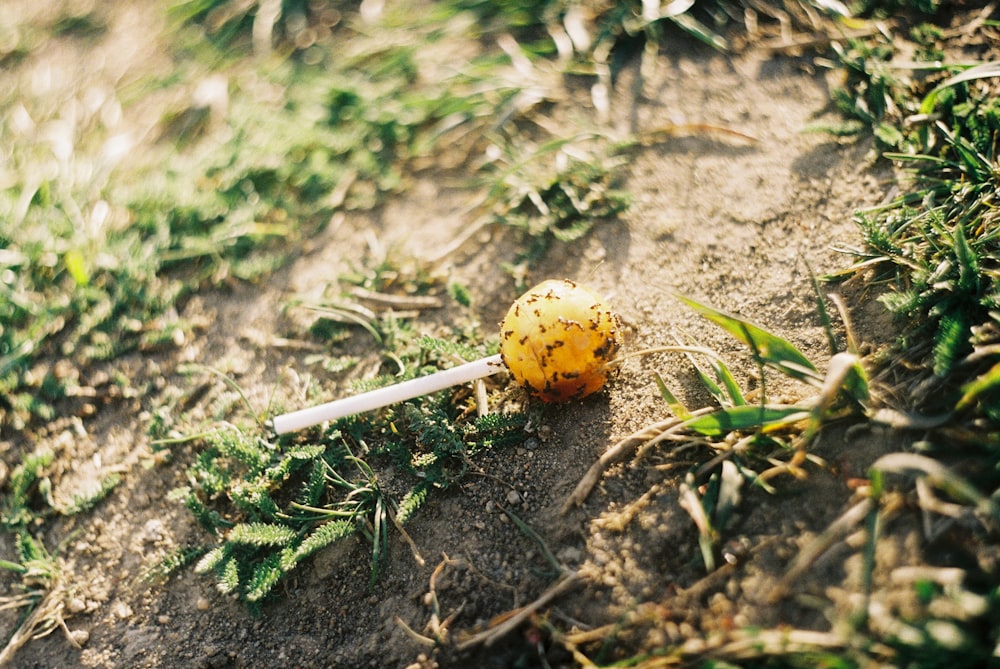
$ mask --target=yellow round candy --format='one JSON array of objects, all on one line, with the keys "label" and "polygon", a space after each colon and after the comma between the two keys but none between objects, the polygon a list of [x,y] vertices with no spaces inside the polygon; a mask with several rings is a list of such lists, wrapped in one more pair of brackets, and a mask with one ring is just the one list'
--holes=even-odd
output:
[{"label": "yellow round candy", "polygon": [[618,317],[595,291],[568,280],[547,280],[532,288],[514,303],[501,323],[501,355],[511,374],[532,395],[546,402],[558,402],[580,399],[600,390],[606,383],[609,371],[607,365],[619,350],[621,325]]}]

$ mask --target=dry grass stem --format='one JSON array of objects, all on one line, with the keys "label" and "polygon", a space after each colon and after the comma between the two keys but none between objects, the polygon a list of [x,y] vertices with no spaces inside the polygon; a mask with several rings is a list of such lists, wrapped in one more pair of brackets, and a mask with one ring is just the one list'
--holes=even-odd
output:
[{"label": "dry grass stem", "polygon": [[380,308],[389,308],[395,310],[412,310],[419,311],[425,309],[437,309],[443,307],[443,301],[436,296],[414,295],[398,295],[371,291],[358,286],[350,287],[348,292],[352,296],[370,303]]},{"label": "dry grass stem", "polygon": [[456,645],[458,651],[467,650],[479,645],[490,646],[514,630],[536,612],[553,600],[577,586],[582,580],[582,576],[578,571],[566,575],[531,603],[511,612],[498,623],[481,632],[472,635]]},{"label": "dry grass stem", "polygon": [[[626,458],[632,454],[641,446],[655,439],[662,440],[682,429],[685,421],[679,418],[671,418],[646,427],[633,433],[616,443],[604,453],[600,457],[585,474],[562,507],[562,514],[567,513],[572,507],[581,505],[607,469],[614,464]],[[712,412],[714,407],[708,407],[692,412],[692,416],[700,416]]]},{"label": "dry grass stem", "polygon": [[792,586],[816,560],[839,540],[844,537],[866,517],[875,503],[871,498],[866,497],[846,511],[832,523],[816,538],[800,551],[787,570],[785,576],[776,584],[767,598],[768,603],[774,604],[781,600],[789,593]]},{"label": "dry grass stem", "polygon": [[451,565],[459,564],[461,562],[450,559],[445,553],[442,560],[435,568],[429,580],[427,599],[431,609],[431,617],[425,628],[433,636],[429,637],[415,631],[397,615],[394,620],[404,631],[410,637],[427,648],[433,648],[447,643],[451,624],[461,611],[464,605],[461,605],[446,618],[442,621],[440,617],[440,607],[436,589],[436,582],[445,567]]},{"label": "dry grass stem", "polygon": [[[62,614],[65,607],[66,592],[63,587],[57,586],[45,595],[15,632],[0,653],[0,667],[8,666],[19,649],[25,645],[30,640],[47,636],[58,626],[63,630],[68,641],[76,647],[80,647],[71,634],[65,624]],[[29,605],[31,601],[26,601],[23,605]]]}]

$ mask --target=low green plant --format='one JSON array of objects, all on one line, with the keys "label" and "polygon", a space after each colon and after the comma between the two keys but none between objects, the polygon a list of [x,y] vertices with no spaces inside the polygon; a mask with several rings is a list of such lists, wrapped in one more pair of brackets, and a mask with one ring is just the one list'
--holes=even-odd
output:
[{"label": "low green plant", "polygon": [[[371,208],[406,185],[407,176],[428,161],[435,146],[448,141],[451,162],[464,161],[459,145],[473,152],[520,90],[518,83],[498,85],[493,77],[503,60],[489,54],[456,69],[418,60],[418,47],[429,50],[459,29],[436,23],[413,29],[385,26],[389,44],[359,34],[329,68],[300,58],[266,66],[230,59],[224,63],[184,32],[178,32],[176,48],[180,68],[175,78],[145,80],[137,86],[160,93],[172,92],[187,76],[204,78],[223,65],[234,75],[210,103],[175,104],[146,143],[130,150],[127,179],[100,141],[110,139],[97,114],[79,115],[55,154],[47,142],[29,135],[24,117],[36,126],[63,127],[59,109],[29,96],[0,96],[0,130],[11,139],[1,154],[11,177],[0,192],[0,422],[51,419],[70,394],[76,374],[57,374],[40,361],[62,357],[79,370],[133,350],[154,348],[175,340],[152,333],[192,327],[174,313],[197,290],[235,280],[256,282],[286,261],[299,240],[322,228],[339,208]],[[247,30],[253,3],[189,2],[176,5],[188,20],[206,20],[211,11],[238,12],[238,31]],[[307,26],[335,8],[314,3],[284,2],[279,9],[283,17],[308,16]],[[115,90],[115,102],[126,106],[136,92]],[[265,87],[282,93],[264,101],[256,93]],[[94,175],[87,184],[75,176],[82,173]]]},{"label": "low green plant", "polygon": [[33,496],[40,487],[50,489],[51,485],[46,477],[46,470],[54,459],[54,454],[51,450],[43,448],[25,456],[20,463],[13,469],[7,482],[7,493],[4,497],[2,519],[3,525],[8,528],[26,527],[35,516],[31,508]]},{"label": "low green plant", "polygon": [[[0,422],[54,418],[57,403],[66,401],[79,374],[60,372],[43,361],[58,358],[78,371],[138,348],[149,350],[173,340],[174,330],[191,326],[169,314],[189,295],[207,285],[218,285],[232,277],[253,281],[274,268],[287,253],[282,244],[300,228],[319,225],[318,188],[335,186],[337,173],[304,170],[291,174],[274,167],[276,147],[304,151],[321,143],[323,138],[281,135],[289,127],[273,125],[267,133],[260,132],[261,107],[242,106],[243,98],[234,96],[231,120],[236,139],[224,151],[205,156],[202,145],[180,154],[174,145],[139,151],[132,173],[124,180],[107,156],[91,146],[103,132],[94,116],[79,116],[78,127],[68,128],[67,155],[57,155],[12,126],[12,114],[3,114],[4,135],[19,139],[5,145],[4,157],[13,179],[0,192]],[[4,98],[0,102],[4,109],[24,103],[36,123],[58,122],[58,111],[30,98]],[[77,174],[93,174],[92,182],[83,183]],[[166,339],[153,333],[170,332]],[[248,151],[250,141],[259,153]]]},{"label": "low green plant", "polygon": [[22,586],[25,590],[25,595],[30,599],[37,600],[47,592],[58,578],[58,566],[57,562],[41,542],[26,533],[22,532],[16,535],[17,562],[5,561],[0,561],[0,568],[6,569],[21,576],[23,580]]},{"label": "low green plant", "polygon": [[0,597],[0,609],[24,609],[24,616],[0,650],[0,664],[7,664],[18,649],[30,639],[45,636],[61,626],[67,632],[63,615],[68,585],[62,560],[47,549],[42,538],[36,534],[44,521],[52,515],[74,516],[86,513],[109,495],[119,483],[120,477],[114,473],[105,477],[94,491],[75,494],[67,501],[54,496],[51,469],[55,456],[51,450],[41,448],[23,456],[20,463],[12,470],[6,483],[0,516],[1,528],[13,536],[16,553],[13,559],[0,559],[0,568],[12,573],[20,580],[12,586],[17,593]]},{"label": "low green plant", "polygon": [[[648,667],[671,666],[759,666],[861,666],[888,659],[896,666],[931,667],[946,663],[969,667],[989,663],[997,643],[996,622],[1000,613],[1000,592],[992,583],[982,582],[961,568],[925,569],[931,581],[915,582],[922,603],[903,617],[868,604],[882,585],[875,579],[875,554],[888,520],[899,509],[899,494],[887,479],[891,476],[919,481],[919,504],[929,516],[942,511],[939,495],[951,505],[950,515],[963,515],[981,527],[974,542],[984,541],[1000,527],[1000,508],[995,495],[996,475],[976,471],[974,480],[965,478],[935,458],[906,451],[882,456],[871,466],[869,491],[800,551],[769,595],[779,600],[828,547],[852,532],[863,531],[863,603],[846,627],[824,632],[749,628],[658,648],[645,647],[620,662],[624,666]],[[740,317],[682,298],[683,302],[747,346],[760,371],[756,402],[747,401],[752,394],[740,388],[726,363],[715,352],[688,344],[663,348],[689,357],[696,375],[717,405],[699,410],[688,409],[657,375],[656,381],[673,417],[644,429],[612,448],[617,459],[641,444],[648,446],[667,440],[710,448],[714,457],[693,467],[678,486],[678,504],[689,514],[697,533],[700,554],[707,573],[717,572],[723,560],[736,564],[741,558],[727,549],[727,528],[749,484],[775,489],[774,475],[788,473],[804,477],[810,442],[826,424],[846,417],[876,419],[868,377],[861,360],[853,353],[838,350],[831,332],[831,358],[825,375],[788,341]],[[819,392],[793,404],[768,402],[766,370],[800,382]],[[615,625],[615,633],[624,638],[648,626],[654,628],[662,624],[658,608],[638,604],[626,623]],[[607,653],[624,651],[627,641],[597,648],[594,661],[608,661]],[[576,633],[552,632],[580,653]],[[613,460],[602,457],[602,467]]]},{"label": "low green plant", "polygon": [[24,609],[24,617],[0,650],[0,662],[7,664],[13,657],[17,650],[29,640],[49,634],[60,626],[65,627],[62,614],[65,583],[62,562],[46,549],[42,541],[33,537],[25,531],[15,534],[17,561],[0,560],[0,568],[17,575],[21,580],[12,587],[17,593],[0,597],[0,610],[15,609]]},{"label": "low green plant", "polygon": [[906,137],[902,129],[904,118],[916,112],[917,102],[910,93],[908,81],[892,62],[897,48],[889,37],[878,35],[869,39],[859,38],[832,42],[831,47],[835,55],[832,66],[845,74],[844,84],[831,90],[834,102],[843,115],[852,122],[853,126],[843,126],[844,130],[854,133],[871,132],[880,150],[898,150],[904,148]]},{"label": "low green plant", "polygon": [[109,495],[120,482],[120,476],[113,472],[104,477],[94,490],[75,493],[67,500],[54,495],[50,468],[55,458],[55,452],[43,447],[23,456],[19,464],[13,469],[5,486],[5,493],[0,510],[0,524],[9,531],[21,531],[50,515],[72,516],[88,511]]},{"label": "low green plant", "polygon": [[[821,430],[833,422],[848,419],[863,420],[870,407],[870,386],[864,363],[856,353],[839,349],[824,304],[819,317],[827,328],[831,355],[825,374],[791,342],[743,318],[683,297],[679,300],[744,345],[758,370],[754,391],[744,389],[724,359],[713,350],[685,342],[634,353],[639,356],[659,351],[683,355],[714,404],[695,410],[682,403],[659,375],[653,375],[670,416],[634,433],[610,448],[582,479],[566,505],[581,503],[609,465],[623,459],[639,448],[669,442],[679,451],[684,443],[695,449],[708,449],[710,456],[692,467],[677,486],[678,503],[690,517],[697,535],[698,549],[706,574],[717,572],[726,562],[735,563],[742,559],[726,546],[733,538],[731,522],[739,511],[747,486],[758,486],[777,493],[776,478],[784,474],[805,477],[812,454],[808,450]],[[701,642],[661,648],[643,647],[639,654],[621,660],[622,666],[695,666],[699,660],[736,661],[748,658],[781,666],[807,666],[818,658],[843,659],[844,640],[837,636],[791,630],[762,630],[750,628]],[[625,639],[644,626],[662,625],[660,617],[640,603],[627,622],[616,625],[615,632]],[[774,375],[804,385],[808,392],[798,401],[775,402],[769,394]],[[594,662],[608,662],[607,653],[623,652],[626,641],[597,648]],[[747,648],[739,639],[745,639],[755,650],[746,656]],[[573,644],[574,633],[564,637]]]},{"label": "low green plant", "polygon": [[[601,221],[611,220],[629,207],[629,198],[616,184],[617,169],[622,163],[622,159],[613,155],[614,147],[605,144],[588,150],[572,140],[553,140],[525,157],[508,156],[493,167],[499,171],[490,188],[491,220],[515,229],[521,238],[522,250],[506,268],[514,277],[523,277],[532,264],[540,259],[554,243],[571,243],[585,236]],[[518,287],[526,288],[519,280]]]},{"label": "low green plant", "polygon": [[[994,167],[997,134],[1000,130],[1000,110],[992,93],[996,68],[990,64],[951,77],[926,95],[920,111],[940,115],[940,120],[920,127],[913,135],[922,148],[920,152],[886,154],[908,168],[911,188],[886,205],[860,212],[858,218],[868,249],[858,266],[879,268],[893,279],[892,289],[879,299],[894,313],[910,318],[915,328],[910,335],[916,340],[926,337],[933,342],[931,359],[933,372],[941,378],[952,373],[977,350],[980,361],[989,361],[992,325],[1000,302],[1000,286],[995,285],[994,268],[1000,256],[993,201],[998,184]],[[937,410],[949,410],[960,398],[954,391],[938,399]]]},{"label": "low green plant", "polygon": [[[865,415],[869,398],[869,380],[862,361],[855,353],[833,349],[825,376],[795,345],[747,320],[680,296],[682,302],[747,346],[758,371],[755,402],[750,400],[723,359],[711,349],[683,343],[636,352],[634,356],[664,351],[684,355],[716,405],[693,411],[683,404],[658,375],[654,376],[671,417],[641,429],[613,446],[588,472],[571,495],[565,508],[582,502],[609,465],[626,457],[638,447],[688,437],[717,449],[716,457],[695,469],[682,486],[682,502],[698,528],[706,570],[713,571],[721,537],[718,528],[724,525],[744,480],[773,491],[770,480],[782,474],[799,475],[809,456],[808,447],[823,426],[834,420]],[[768,375],[776,373],[812,388],[816,393],[794,403],[772,402],[768,395]],[[829,340],[833,346],[837,340],[831,331]]]},{"label": "low green plant", "polygon": [[[739,495],[738,490],[744,480],[771,489],[770,479],[782,473],[796,474],[808,457],[808,446],[825,424],[843,417],[864,415],[869,398],[868,377],[860,358],[853,353],[833,351],[825,376],[790,342],[742,318],[681,298],[688,306],[722,328],[749,348],[759,372],[758,402],[750,403],[723,361],[714,355],[708,357],[712,375],[701,369],[691,353],[687,353],[702,383],[719,404],[719,408],[698,416],[682,406],[661,382],[664,398],[682,421],[680,429],[719,444],[720,456],[688,477],[682,489],[682,499],[698,525],[704,560],[708,571],[714,570],[714,551],[718,550],[720,536],[712,527],[724,527]],[[767,398],[767,369],[813,388],[818,393],[795,403],[773,403]],[[694,500],[700,500],[700,509],[693,509]]]},{"label": "low green plant", "polygon": [[[595,3],[587,9],[593,14],[594,45],[602,44],[609,53],[613,45],[619,49],[631,42],[648,40],[656,49],[670,29],[680,34],[687,34],[716,49],[725,50],[730,46],[720,31],[732,22],[721,3],[704,3],[697,7],[694,3],[680,3],[652,9],[637,0],[626,2],[605,4]],[[454,0],[455,6],[474,12],[484,20],[500,26],[507,30],[516,29],[519,37],[529,40],[529,48],[533,53],[541,55],[554,53],[555,49],[550,38],[544,39],[537,36],[543,29],[558,25],[566,20],[566,15],[579,7],[565,0],[536,0],[530,3],[508,2],[484,2],[480,0]]]},{"label": "low green plant", "polygon": [[340,10],[329,0],[252,0],[248,2],[232,0],[179,0],[168,7],[168,15],[179,24],[194,22],[204,25],[206,35],[222,50],[247,50],[251,48],[266,52],[275,49],[303,57],[303,53],[321,45],[328,46],[334,31],[342,18]]},{"label": "low green plant", "polygon": [[[236,595],[254,609],[258,609],[279,582],[316,551],[349,537],[358,537],[371,544],[371,580],[373,584],[384,562],[393,528],[401,529],[435,491],[448,488],[463,478],[478,451],[500,448],[521,441],[526,418],[520,414],[486,414],[478,418],[465,416],[462,408],[453,404],[448,392],[420,398],[367,415],[348,417],[304,437],[273,438],[258,425],[243,430],[231,425],[196,439],[200,451],[188,469],[188,485],[174,493],[214,538],[196,565],[196,571],[215,574],[220,591]],[[418,347],[402,354],[405,379],[432,372],[440,362],[473,351],[466,345],[425,337],[417,340]],[[399,382],[398,376],[375,380],[374,385]],[[395,472],[388,483],[381,473],[387,466]]]}]

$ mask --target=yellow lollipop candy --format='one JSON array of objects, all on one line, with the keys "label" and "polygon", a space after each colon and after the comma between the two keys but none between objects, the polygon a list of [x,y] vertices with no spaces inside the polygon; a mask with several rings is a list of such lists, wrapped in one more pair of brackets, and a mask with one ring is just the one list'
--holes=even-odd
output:
[{"label": "yellow lollipop candy", "polygon": [[506,366],[514,378],[534,396],[546,402],[568,401],[583,398],[601,389],[607,381],[609,365],[620,347],[620,321],[598,294],[569,280],[547,280],[521,296],[510,309],[501,324],[501,353],[422,377],[274,417],[270,422],[274,431],[281,434],[392,404],[497,373]]},{"label": "yellow lollipop candy", "polygon": [[501,356],[511,374],[532,395],[546,402],[558,402],[580,399],[600,390],[607,381],[609,364],[619,350],[621,326],[618,316],[609,308],[600,295],[588,288],[568,280],[548,280],[539,284],[520,297],[511,307],[501,324]]}]

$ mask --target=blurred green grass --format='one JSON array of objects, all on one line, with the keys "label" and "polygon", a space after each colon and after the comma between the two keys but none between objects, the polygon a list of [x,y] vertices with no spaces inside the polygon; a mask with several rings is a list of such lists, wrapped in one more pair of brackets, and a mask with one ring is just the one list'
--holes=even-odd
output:
[{"label": "blurred green grass", "polygon": [[[577,33],[579,5],[564,0],[484,3],[471,0],[432,3],[418,18],[405,7],[390,8],[375,20],[363,16],[374,4],[346,7],[338,2],[193,0],[162,5],[168,19],[165,56],[174,65],[155,74],[117,83],[90,107],[83,89],[62,100],[35,94],[26,76],[38,56],[58,40],[91,45],[111,28],[101,9],[76,12],[69,6],[2,28],[0,61],[17,85],[0,92],[0,425],[20,428],[57,417],[60,402],[76,393],[90,367],[132,351],[157,351],[181,343],[192,325],[179,319],[186,298],[231,282],[261,282],[341,210],[374,208],[407,188],[409,177],[424,168],[476,177],[468,184],[483,193],[483,224],[511,225],[523,247],[516,263],[529,263],[553,243],[571,243],[628,205],[615,187],[623,144],[596,132],[585,137],[533,137],[526,129],[541,100],[533,91],[544,76],[587,76],[608,83],[628,57],[654,57],[668,36],[728,50],[752,17],[811,32],[818,24],[831,39],[824,61],[843,73],[843,86],[833,94],[846,120],[838,131],[872,139],[877,159],[893,160],[911,171],[900,197],[857,217],[865,245],[848,274],[877,270],[864,279],[890,285],[881,301],[912,324],[892,357],[922,369],[922,376],[898,392],[908,409],[949,413],[949,432],[926,435],[919,448],[936,454],[957,444],[972,447],[984,464],[974,482],[987,496],[997,494],[1000,291],[996,284],[996,133],[1000,132],[994,63],[936,63],[949,45],[944,30],[930,21],[937,2],[586,3],[590,31],[585,40]],[[277,469],[305,467],[309,449],[279,452],[252,430],[212,442],[192,471],[206,480],[211,474],[228,477],[214,491],[244,506],[211,514],[190,500],[209,488],[188,490],[187,501],[215,531],[267,511],[236,495],[244,492],[244,471],[230,471],[232,452],[245,447],[261,458],[275,458]],[[220,562],[203,566],[256,602],[282,573],[260,547],[299,548],[287,533],[256,535],[257,526],[220,548]],[[404,442],[422,429],[438,435],[431,452],[410,468],[436,467],[470,445],[456,438],[454,406],[436,407],[422,416],[410,406],[410,432],[385,445],[388,455],[403,460],[411,445]],[[364,481],[347,481],[368,496],[358,516],[373,538],[373,563],[386,536],[380,493],[370,467]],[[115,133],[114,115],[128,116],[151,97],[167,101],[142,139],[129,146]],[[21,469],[23,488],[5,513],[20,528],[42,514],[30,511],[44,464]],[[915,622],[919,642],[888,640],[919,666],[921,651],[954,660],[948,649]],[[904,14],[905,37],[876,30],[850,39],[838,33],[865,21]],[[730,409],[696,424],[719,432],[719,418],[748,419],[739,428],[762,428],[747,409]],[[311,497],[325,489],[322,462],[310,467]],[[722,470],[707,489],[714,505],[727,484]],[[410,512],[422,503],[426,489],[403,491]],[[758,660],[774,665],[779,649],[761,643]],[[507,54],[493,44],[503,35],[513,34],[517,47]],[[243,556],[244,579],[231,580],[233,555]],[[904,41],[920,61],[898,64]],[[510,68],[511,54],[528,56],[528,69]],[[994,616],[996,592],[974,624]],[[473,45],[474,57],[453,52],[456,41]],[[823,656],[832,665],[855,666],[841,655]],[[705,545],[713,550],[722,539],[707,531]],[[976,649],[975,659],[989,658],[990,649]],[[270,459],[249,468],[255,478]],[[318,536],[316,546],[341,535]],[[330,434],[323,447],[340,446]]]}]

